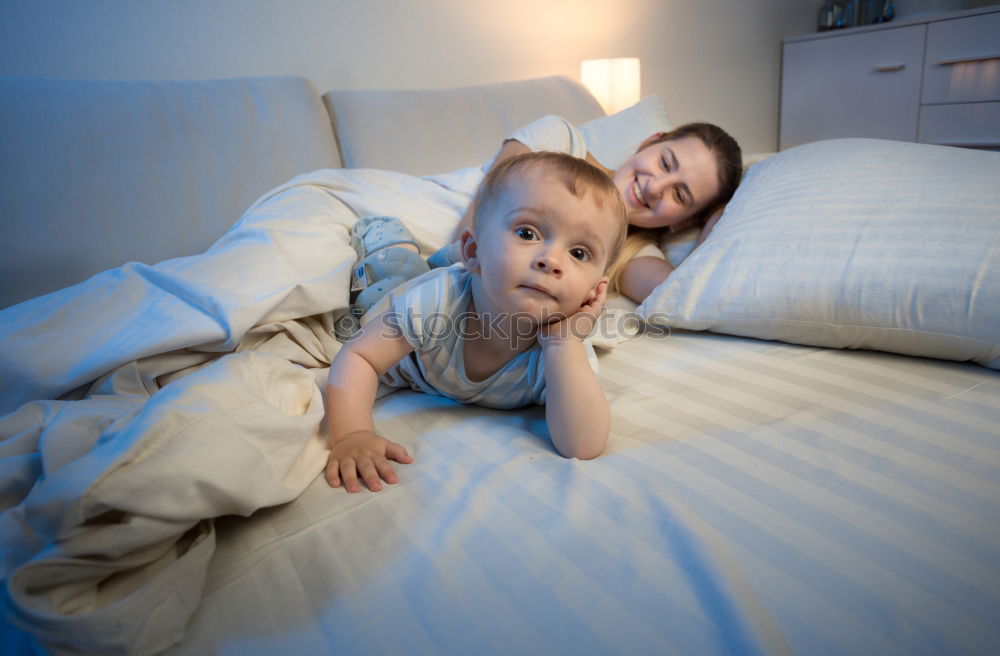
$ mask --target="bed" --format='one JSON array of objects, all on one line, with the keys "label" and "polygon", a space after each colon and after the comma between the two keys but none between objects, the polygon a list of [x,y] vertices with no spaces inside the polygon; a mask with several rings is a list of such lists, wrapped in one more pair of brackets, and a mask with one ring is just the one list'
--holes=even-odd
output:
[{"label": "bed", "polygon": [[[136,197],[149,201],[148,176],[131,176],[128,146],[152,128],[115,117],[116,136],[127,144],[108,159],[85,158],[123,199],[64,200],[81,213],[150,223],[141,243],[97,243],[89,261],[53,272],[46,261],[11,298],[49,291],[134,257],[147,259],[1,311],[3,426],[4,651],[70,653],[264,654],[285,653],[994,654],[1000,649],[1000,228],[1000,154],[866,140],[815,143],[755,163],[713,235],[641,306],[618,300],[598,362],[614,418],[607,451],[595,461],[563,460],[548,443],[542,408],[495,412],[401,390],[378,401],[374,419],[379,430],[404,444],[416,459],[385,492],[348,495],[321,478],[318,382],[337,345],[328,332],[351,264],[342,205],[379,199],[364,211],[388,211],[400,180],[374,170],[430,175],[486,162],[505,134],[547,112],[567,116],[601,158],[621,157],[607,134],[640,134],[668,117],[657,99],[607,118],[583,89],[565,77],[440,91],[334,91],[321,97],[302,80],[281,79],[204,83],[120,83],[100,88],[110,106],[174,112],[201,122],[157,121],[165,147],[154,166],[170,166],[175,195],[136,215]],[[3,150],[12,215],[30,225],[36,207],[58,220],[50,186],[32,188],[44,150],[50,167],[64,167],[60,132],[31,105],[86,99],[95,125],[104,114],[93,85],[4,79],[5,128],[39,149]],[[35,335],[122,303],[121,296],[94,298],[95,289],[139,290],[129,325],[144,327],[140,341],[108,324],[98,344],[82,334],[50,356]],[[277,249],[304,260],[293,285],[251,299],[183,285],[199,276],[237,278],[231,285],[275,284],[266,258]],[[261,131],[250,147],[279,153],[269,163],[239,147],[227,152],[235,171],[169,149],[179,131],[203,130],[191,144],[247,140],[236,127]],[[425,250],[445,239],[438,215],[412,212],[409,221]],[[93,236],[93,225],[53,241],[51,227],[24,231],[21,251]],[[433,182],[456,194],[476,180],[464,168]],[[340,218],[341,233],[315,232],[310,221],[327,212]],[[365,201],[344,200],[345,179],[361,184]],[[184,258],[152,263],[207,248],[215,259]],[[33,258],[12,253],[6,261],[30,270]],[[639,318],[648,324],[639,334],[617,329]],[[205,195],[220,186],[232,197]]]}]

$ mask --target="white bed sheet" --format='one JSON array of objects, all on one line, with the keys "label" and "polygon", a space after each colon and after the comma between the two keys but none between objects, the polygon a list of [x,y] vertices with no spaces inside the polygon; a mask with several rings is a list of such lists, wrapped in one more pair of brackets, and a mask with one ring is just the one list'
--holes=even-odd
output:
[{"label": "white bed sheet", "polygon": [[376,653],[579,654],[632,653],[993,654],[1000,641],[1000,374],[972,365],[870,352],[829,350],[697,333],[676,333],[668,337],[643,336],[601,356],[602,379],[615,415],[608,453],[591,462],[563,460],[546,443],[542,410],[505,412],[460,406],[439,398],[398,391],[378,403],[377,428],[406,445],[416,462],[399,468],[402,482],[382,492],[349,495],[317,479],[297,501],[244,518],[223,518],[204,598],[184,640],[170,654]]}]

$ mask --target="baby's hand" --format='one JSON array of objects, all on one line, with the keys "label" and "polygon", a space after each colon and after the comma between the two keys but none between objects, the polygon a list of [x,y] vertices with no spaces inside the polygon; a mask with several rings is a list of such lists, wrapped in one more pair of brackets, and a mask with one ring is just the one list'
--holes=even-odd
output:
[{"label": "baby's hand", "polygon": [[381,479],[390,484],[398,483],[398,478],[390,464],[389,459],[405,464],[412,463],[412,458],[403,446],[369,431],[359,431],[343,437],[336,442],[331,449],[326,470],[326,478],[332,487],[344,486],[349,493],[360,492],[359,475],[370,490],[377,491],[382,489]]},{"label": "baby's hand", "polygon": [[553,342],[562,341],[573,339],[579,341],[586,339],[592,332],[601,314],[606,298],[608,281],[602,280],[581,306],[574,314],[560,318],[540,327],[538,334],[539,342],[543,347]]}]

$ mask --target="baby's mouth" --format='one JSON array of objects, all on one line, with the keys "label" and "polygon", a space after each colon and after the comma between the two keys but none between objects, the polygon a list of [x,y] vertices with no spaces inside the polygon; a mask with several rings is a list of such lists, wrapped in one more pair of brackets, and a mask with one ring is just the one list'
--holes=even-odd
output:
[{"label": "baby's mouth", "polygon": [[639,184],[637,179],[635,179],[632,184],[632,192],[636,200],[639,205],[648,208],[648,204],[646,200],[642,189]]},{"label": "baby's mouth", "polygon": [[543,286],[530,284],[526,284],[521,286],[522,287],[543,295],[547,296],[551,298],[556,299],[553,293]]}]

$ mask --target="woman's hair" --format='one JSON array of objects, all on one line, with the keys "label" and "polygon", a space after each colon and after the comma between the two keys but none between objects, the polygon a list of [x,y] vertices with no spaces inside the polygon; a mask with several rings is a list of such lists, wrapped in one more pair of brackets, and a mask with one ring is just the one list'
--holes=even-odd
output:
[{"label": "woman's hair", "polygon": [[622,197],[614,183],[602,170],[582,159],[564,153],[542,151],[519,154],[501,161],[492,167],[483,181],[474,200],[473,229],[492,214],[494,207],[506,188],[508,180],[518,172],[534,166],[543,166],[560,177],[567,190],[579,199],[588,191],[593,192],[595,204],[602,209],[606,208],[615,218],[618,229],[608,254],[607,266],[616,261],[625,243],[628,229],[627,211]]},{"label": "woman's hair", "polygon": [[[741,147],[725,130],[713,124],[701,122],[683,124],[667,133],[661,133],[657,139],[646,145],[689,137],[697,137],[715,157],[718,175],[719,190],[694,217],[698,226],[703,226],[712,214],[731,199],[741,179],[743,171]],[[620,292],[620,278],[627,262],[648,244],[659,245],[663,235],[668,228],[646,228],[630,227],[626,241],[615,262],[608,270],[609,282],[609,292],[616,293]]]}]

